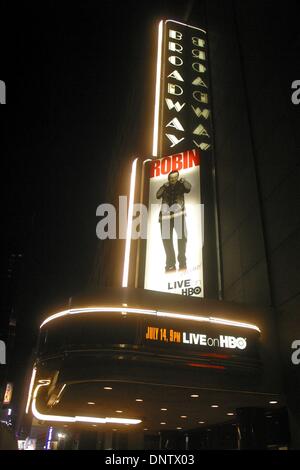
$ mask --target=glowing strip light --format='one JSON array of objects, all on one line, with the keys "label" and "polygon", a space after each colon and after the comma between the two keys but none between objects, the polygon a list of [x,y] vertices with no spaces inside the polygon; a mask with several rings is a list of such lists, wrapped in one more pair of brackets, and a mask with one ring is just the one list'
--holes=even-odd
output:
[{"label": "glowing strip light", "polygon": [[57,397],[56,402],[58,401],[62,393],[66,386],[66,384],[64,384],[61,389]]},{"label": "glowing strip light", "polygon": [[[231,326],[235,326],[245,328],[253,328],[253,325],[247,323],[235,321],[218,318],[210,317],[210,321],[214,323],[226,325]],[[256,329],[259,331],[260,331],[257,326],[255,329]]]},{"label": "glowing strip light", "polygon": [[29,389],[28,396],[25,413],[28,414],[29,410],[30,403],[32,395],[32,391],[33,389],[34,383],[36,376],[37,369],[34,366],[32,373]]},{"label": "glowing strip light", "polygon": [[187,320],[198,321],[209,322],[209,317],[206,317],[193,315],[177,314],[169,312],[162,312],[158,311],[157,314],[157,316],[161,317],[174,318]]},{"label": "glowing strip light", "polygon": [[130,186],[130,192],[128,212],[127,228],[125,248],[124,264],[123,273],[122,287],[127,287],[128,285],[129,264],[131,244],[132,226],[133,211],[134,197],[135,190],[136,170],[138,158],[133,161],[132,168]]},{"label": "glowing strip light", "polygon": [[53,427],[50,427],[49,430],[47,440],[46,449],[49,450],[51,449],[51,443],[53,431]]},{"label": "glowing strip light", "polygon": [[199,322],[209,322],[209,323],[226,325],[244,328],[251,329],[261,332],[259,328],[255,325],[248,323],[241,322],[212,317],[207,317],[169,312],[163,312],[154,310],[142,309],[123,307],[89,307],[87,308],[71,309],[60,312],[49,317],[41,324],[40,329],[49,322],[57,318],[68,315],[72,315],[86,313],[99,313],[103,312],[122,313],[129,313],[143,315],[150,315],[160,317],[164,317],[182,320],[189,320]]},{"label": "glowing strip light", "polygon": [[132,425],[141,423],[142,421],[138,419],[131,419],[121,418],[107,417],[103,418],[97,417],[75,416],[73,417],[69,416],[55,415],[50,415],[41,413],[37,410],[36,403],[39,390],[42,387],[48,386],[50,384],[50,380],[47,380],[42,383],[38,384],[34,391],[32,403],[32,412],[35,418],[42,421],[57,422],[65,422],[74,423],[78,422],[85,423],[95,423],[106,424],[110,423],[117,424]]},{"label": "glowing strip light", "polygon": [[156,76],[156,83],[155,100],[154,117],[153,140],[153,148],[152,152],[153,156],[157,156],[158,152],[158,137],[159,117],[160,99],[161,77],[162,48],[163,28],[163,20],[161,20],[159,24],[158,35],[157,61]]},{"label": "glowing strip light", "polygon": [[197,363],[188,363],[187,365],[192,367],[205,368],[216,369],[221,370],[225,370],[225,368],[224,366],[216,365],[201,364]]},{"label": "glowing strip light", "polygon": [[247,328],[256,330],[256,331],[260,332],[260,329],[255,325],[247,323],[224,319],[212,317],[207,317],[192,315],[179,314],[175,313],[163,312],[157,312],[157,316],[173,318],[203,322],[207,322],[231,326]]},{"label": "glowing strip light", "polygon": [[50,316],[46,319],[44,321],[40,326],[41,329],[45,324],[51,321],[56,319],[67,315],[71,315],[87,313],[99,313],[104,312],[127,313],[142,314],[155,315],[157,311],[153,310],[139,309],[135,308],[119,307],[89,307],[87,308],[69,309]]},{"label": "glowing strip light", "polygon": [[166,23],[171,22],[177,24],[193,29],[194,29],[204,32],[206,35],[206,31],[200,28],[194,26],[188,25],[184,23],[169,19],[164,22]]}]

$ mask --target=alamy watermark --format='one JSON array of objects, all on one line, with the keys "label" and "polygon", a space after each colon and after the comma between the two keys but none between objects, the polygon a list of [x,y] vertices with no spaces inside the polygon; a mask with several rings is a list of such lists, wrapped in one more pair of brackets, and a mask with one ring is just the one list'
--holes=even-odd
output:
[{"label": "alamy watermark", "polygon": [[0,365],[5,365],[6,363],[6,345],[4,341],[0,340]]},{"label": "alamy watermark", "polygon": [[6,104],[6,86],[4,81],[0,80],[0,104]]},{"label": "alamy watermark", "polygon": [[293,91],[291,96],[291,100],[294,105],[298,105],[300,102],[300,80],[294,80],[291,85],[292,90],[296,90],[294,91]]},{"label": "alamy watermark", "polygon": [[128,196],[119,196],[119,207],[117,208],[112,204],[106,203],[100,204],[96,210],[96,216],[101,218],[96,227],[96,235],[100,240],[111,239],[126,239],[128,236],[128,215],[132,223],[131,229],[130,238],[134,240],[141,239],[147,239],[148,225],[149,222],[159,224],[162,239],[171,239],[173,236],[173,227],[179,239],[185,239],[187,230],[186,225],[186,219],[193,216],[191,214],[191,209],[201,214],[201,221],[202,243],[204,240],[204,204],[187,204],[184,208],[180,205],[176,203],[170,206],[167,204],[150,204],[149,209],[146,205],[139,203],[132,204],[131,214],[128,214]]}]

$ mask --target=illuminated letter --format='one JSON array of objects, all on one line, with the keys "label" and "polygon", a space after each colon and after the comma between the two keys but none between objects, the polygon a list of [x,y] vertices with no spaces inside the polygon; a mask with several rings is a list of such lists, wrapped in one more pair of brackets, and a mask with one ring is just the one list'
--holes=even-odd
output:
[{"label": "illuminated letter", "polygon": [[203,51],[201,51],[197,49],[193,49],[192,52],[193,57],[198,58],[201,60],[205,60],[206,59],[205,52]]},{"label": "illuminated letter", "polygon": [[173,42],[170,41],[169,44],[169,50],[172,51],[179,52],[180,54],[183,50],[183,48],[180,44]]},{"label": "illuminated letter", "polygon": [[182,168],[182,153],[178,153],[180,154],[173,155],[172,164],[172,171],[180,171]]},{"label": "illuminated letter", "polygon": [[178,139],[175,135],[167,134],[166,135],[171,142],[172,143],[171,147],[173,147],[177,145],[179,143],[184,140],[184,137],[183,137],[180,139]]},{"label": "illuminated letter", "polygon": [[203,142],[199,143],[194,140],[193,141],[193,142],[196,146],[202,150],[208,150],[206,149],[210,148],[210,144],[206,143]]},{"label": "illuminated letter", "polygon": [[198,107],[196,108],[195,109],[193,105],[191,105],[192,108],[197,117],[200,118],[202,115],[206,120],[209,117],[210,113],[209,109],[206,109],[206,108],[202,110]]},{"label": "illuminated letter", "polygon": [[183,343],[190,344],[190,341],[188,337],[187,339],[187,333],[185,332],[183,332]]},{"label": "illuminated letter", "polygon": [[176,66],[180,66],[183,65],[183,61],[180,57],[176,56],[170,56],[168,59],[171,64]]},{"label": "illuminated letter", "polygon": [[206,87],[207,89],[207,86],[203,80],[202,81],[201,77],[197,77],[192,83],[193,85]]},{"label": "illuminated letter", "polygon": [[198,101],[199,102],[204,103],[208,103],[208,95],[199,91],[194,91],[193,94],[194,99]]},{"label": "illuminated letter", "polygon": [[164,174],[168,174],[171,170],[171,161],[170,157],[166,157],[161,160],[161,173]]},{"label": "illuminated letter", "polygon": [[206,130],[202,124],[200,124],[194,129],[193,134],[198,135],[204,135],[208,137],[209,137],[209,135]]},{"label": "illuminated letter", "polygon": [[193,37],[192,40],[193,45],[200,47],[204,47],[205,45],[205,41],[202,39],[195,37]]},{"label": "illuminated letter", "polygon": [[193,63],[192,66],[193,70],[194,70],[199,73],[205,73],[206,69],[206,67],[202,64],[195,62],[197,63]]},{"label": "illuminated letter", "polygon": [[188,167],[190,168],[194,166],[198,166],[200,164],[199,151],[197,150],[191,150],[193,151],[188,151],[189,155],[189,160]]},{"label": "illuminated letter", "polygon": [[173,78],[175,79],[183,82],[184,80],[178,71],[174,70],[176,71],[174,71],[168,75],[168,78]]},{"label": "illuminated letter", "polygon": [[228,340],[228,336],[226,336],[220,335],[220,347],[229,347]]},{"label": "illuminated letter", "polygon": [[207,336],[202,334],[200,336],[200,345],[205,346],[207,345],[207,339],[206,341]]},{"label": "illuminated letter", "polygon": [[150,178],[155,176],[159,176],[160,174],[160,160],[155,160],[151,162],[150,169]]},{"label": "illuminated letter", "polygon": [[173,118],[166,126],[167,127],[172,127],[178,130],[183,131],[184,131],[184,129],[181,124],[177,117]]},{"label": "illuminated letter", "polygon": [[174,30],[169,30],[169,37],[173,39],[180,40],[182,39],[182,33],[179,32]]},{"label": "illuminated letter", "polygon": [[168,109],[171,110],[172,110],[174,107],[177,112],[180,112],[183,107],[184,107],[186,103],[180,104],[178,101],[174,104],[173,100],[168,98],[165,99]]},{"label": "illuminated letter", "polygon": [[[168,93],[174,95],[182,95],[183,93],[183,89],[179,85],[168,83]],[[176,88],[179,91],[177,92],[176,93]]]}]

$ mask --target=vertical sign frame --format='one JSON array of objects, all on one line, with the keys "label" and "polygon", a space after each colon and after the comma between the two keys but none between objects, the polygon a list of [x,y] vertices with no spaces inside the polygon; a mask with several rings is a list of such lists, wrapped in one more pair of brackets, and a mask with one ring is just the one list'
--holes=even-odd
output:
[{"label": "vertical sign frame", "polygon": [[158,31],[157,62],[153,138],[153,158],[160,158],[169,155],[197,149],[200,153],[201,169],[201,201],[204,205],[204,238],[203,261],[206,290],[206,296],[222,298],[219,237],[218,226],[218,212],[215,182],[215,170],[213,146],[212,107],[212,99],[210,89],[208,44],[207,33],[204,29],[168,19],[160,21]]}]

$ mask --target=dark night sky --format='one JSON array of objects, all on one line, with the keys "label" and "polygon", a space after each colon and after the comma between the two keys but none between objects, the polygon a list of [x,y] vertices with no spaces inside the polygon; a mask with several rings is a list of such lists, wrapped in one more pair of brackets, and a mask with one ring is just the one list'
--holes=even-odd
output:
[{"label": "dark night sky", "polygon": [[8,256],[13,252],[23,252],[23,267],[15,299],[17,306],[18,324],[17,329],[18,353],[16,363],[22,371],[24,361],[34,344],[34,335],[45,310],[86,287],[93,272],[98,242],[95,233],[97,220],[95,214],[97,205],[107,201],[107,179],[112,179],[110,162],[129,158],[132,154],[150,154],[151,148],[154,91],[156,24],[165,15],[182,21],[190,10],[194,18],[202,5],[198,1],[169,0],[153,1],[145,0],[61,2],[46,1],[40,2],[1,1],[1,50],[0,79],[6,81],[8,106],[1,109],[2,241],[2,273],[6,273]]},{"label": "dark night sky", "polygon": [[5,19],[1,33],[1,80],[6,81],[8,106],[1,109],[2,217],[2,280],[6,276],[9,254],[22,252],[23,258],[17,286],[12,292],[17,318],[17,337],[14,367],[23,372],[29,352],[34,346],[40,320],[48,309],[88,286],[94,270],[99,242],[96,237],[96,207],[107,200],[107,179],[113,180],[111,162],[126,159],[135,154],[150,153],[151,147],[156,49],[156,26],[159,19],[165,15],[182,20],[188,9],[188,2],[112,1],[98,1],[72,2],[49,1],[25,3],[6,1],[1,2],[1,23]]}]

